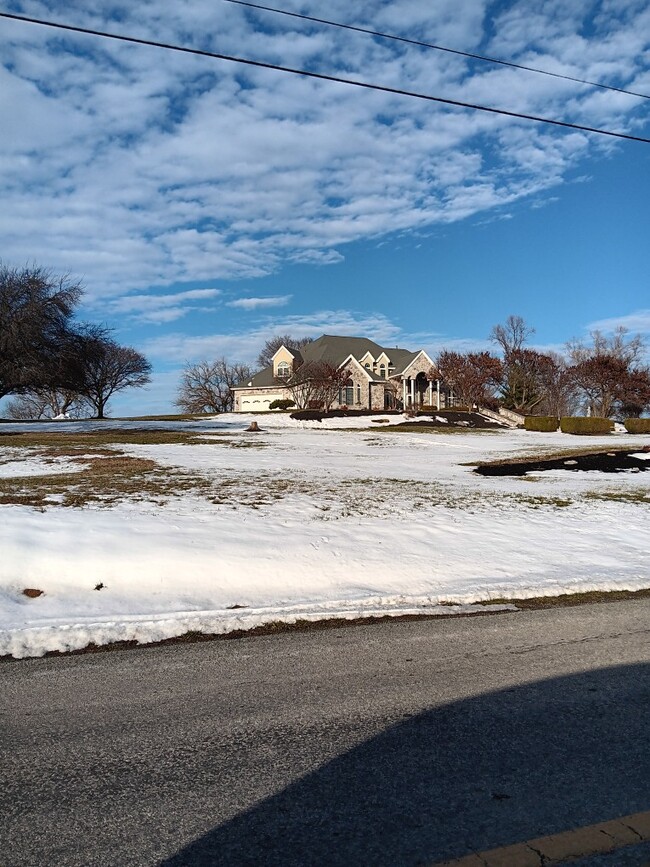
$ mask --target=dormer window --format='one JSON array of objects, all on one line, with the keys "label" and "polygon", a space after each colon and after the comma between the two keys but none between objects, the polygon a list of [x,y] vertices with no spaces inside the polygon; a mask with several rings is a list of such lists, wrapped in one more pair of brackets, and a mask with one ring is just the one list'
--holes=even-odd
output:
[{"label": "dormer window", "polygon": [[277,365],[277,377],[285,379],[289,377],[290,373],[290,368],[288,363],[283,361]]},{"label": "dormer window", "polygon": [[385,379],[386,377],[386,365],[382,363],[382,364],[379,365],[379,372],[380,378]]}]

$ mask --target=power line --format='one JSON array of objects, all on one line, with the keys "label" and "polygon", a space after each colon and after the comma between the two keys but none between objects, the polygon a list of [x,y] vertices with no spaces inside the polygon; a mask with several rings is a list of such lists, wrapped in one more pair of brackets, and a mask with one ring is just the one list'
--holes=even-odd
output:
[{"label": "power line", "polygon": [[225,0],[223,1],[242,6],[347,30],[362,33],[383,39],[392,40],[419,47],[435,50],[489,63],[497,64],[534,73],[553,77],[608,90],[645,99],[650,99],[650,95],[567,75],[491,57],[462,51],[448,47],[357,26],[351,25],[276,8],[242,0]]},{"label": "power line", "polygon": [[151,40],[70,25],[0,11],[0,18],[20,21],[65,31],[99,37],[131,44],[140,45],[231,62],[263,69],[269,69],[319,80],[344,84],[369,90],[412,98],[520,119],[627,140],[650,144],[650,139],[633,135],[554,119],[531,115],[415,92],[367,82],[298,69],[270,63]]}]

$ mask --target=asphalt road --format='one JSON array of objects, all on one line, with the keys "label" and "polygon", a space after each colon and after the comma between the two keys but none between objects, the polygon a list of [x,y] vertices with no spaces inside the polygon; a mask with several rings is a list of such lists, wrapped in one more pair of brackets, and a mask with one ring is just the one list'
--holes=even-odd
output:
[{"label": "asphalt road", "polygon": [[0,818],[0,864],[4,867],[94,867],[140,865],[407,865],[426,864],[650,809],[650,599],[563,609],[403,623],[0,664]]}]

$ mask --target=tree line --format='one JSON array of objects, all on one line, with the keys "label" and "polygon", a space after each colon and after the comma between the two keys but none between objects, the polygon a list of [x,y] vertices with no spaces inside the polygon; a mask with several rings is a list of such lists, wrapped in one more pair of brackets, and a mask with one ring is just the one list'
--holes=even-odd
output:
[{"label": "tree line", "polygon": [[505,323],[493,327],[490,339],[501,348],[501,358],[489,352],[461,353],[443,350],[437,357],[437,374],[454,392],[455,396],[468,406],[501,406],[525,415],[545,415],[558,417],[580,413],[608,418],[637,417],[650,409],[650,369],[644,361],[645,345],[641,335],[631,336],[625,328],[619,326],[610,337],[597,330],[591,333],[589,343],[575,339],[567,344],[565,354],[537,351],[525,345],[534,331],[521,316],[509,316]]},{"label": "tree line", "polygon": [[75,321],[74,314],[83,292],[81,284],[67,276],[57,277],[50,270],[40,267],[12,268],[0,262],[0,398],[12,395],[5,410],[6,418],[27,419],[54,417],[85,417],[92,413],[98,418],[104,418],[108,402],[113,395],[127,388],[144,386],[151,381],[151,365],[145,357],[133,348],[118,344],[104,325]]}]

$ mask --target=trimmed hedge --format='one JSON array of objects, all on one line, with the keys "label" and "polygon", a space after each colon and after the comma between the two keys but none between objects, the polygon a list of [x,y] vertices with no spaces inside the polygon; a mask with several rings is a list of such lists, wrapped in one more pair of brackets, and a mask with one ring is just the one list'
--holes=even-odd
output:
[{"label": "trimmed hedge", "polygon": [[526,416],[524,420],[524,429],[528,431],[545,432],[556,432],[560,425],[560,422],[558,418],[554,416]]},{"label": "trimmed hedge", "polygon": [[562,417],[560,420],[560,428],[563,433],[579,435],[591,435],[608,434],[612,432],[614,428],[614,424],[610,419],[595,417]]},{"label": "trimmed hedge", "polygon": [[628,433],[635,434],[650,434],[650,418],[628,418],[623,422]]}]

